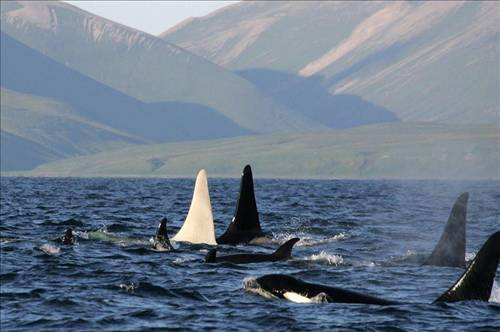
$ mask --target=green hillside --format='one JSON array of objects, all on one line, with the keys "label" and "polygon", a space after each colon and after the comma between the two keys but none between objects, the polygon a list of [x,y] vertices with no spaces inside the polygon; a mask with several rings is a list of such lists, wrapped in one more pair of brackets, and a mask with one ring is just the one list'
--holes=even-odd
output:
[{"label": "green hillside", "polygon": [[455,179],[500,178],[500,129],[498,125],[455,126],[432,124],[406,123],[391,124],[376,125],[340,130],[329,130],[313,133],[290,135],[242,137],[201,142],[160,144],[132,147],[85,157],[72,158],[43,165],[26,174],[38,176],[117,176],[192,177],[199,168],[206,168],[210,176],[237,177],[246,163],[252,164],[255,176],[278,178],[451,178]]},{"label": "green hillside", "polygon": [[[164,39],[228,68],[237,71],[268,93],[285,101],[296,95],[299,87],[308,86],[305,78],[314,78],[312,90],[317,91],[319,86],[335,95],[355,95],[392,112],[402,121],[436,121],[450,123],[500,123],[500,49],[498,45],[500,3],[492,1],[464,2],[447,1],[421,2],[384,2],[322,1],[296,2],[292,1],[254,2],[249,1],[231,5],[207,16],[188,20],[160,35]],[[306,94],[295,100],[305,105],[314,103],[316,94]],[[284,74],[298,76],[294,79],[280,81]],[[302,113],[308,113],[308,107],[300,107]]]},{"label": "green hillside", "polygon": [[249,131],[260,133],[301,130],[315,127],[314,123],[302,116],[291,112],[285,107],[262,95],[252,84],[235,74],[163,40],[150,35],[102,18],[61,2],[44,2],[40,1],[26,2],[2,2],[1,23],[2,32],[64,65],[116,90],[147,103],[172,102],[179,101],[201,105],[215,110]]},{"label": "green hillside", "polygon": [[74,155],[89,154],[116,148],[120,148],[131,144],[144,143],[144,140],[119,131],[113,128],[91,121],[80,116],[68,105],[52,99],[24,94],[1,88],[1,128],[2,138],[0,142],[2,155],[1,162],[2,171],[10,170],[29,169],[41,163]]}]

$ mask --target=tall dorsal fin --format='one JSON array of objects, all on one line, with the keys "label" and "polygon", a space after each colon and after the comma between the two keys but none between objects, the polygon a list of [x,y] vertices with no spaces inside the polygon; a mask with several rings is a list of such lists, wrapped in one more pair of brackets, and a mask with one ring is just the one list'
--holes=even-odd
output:
[{"label": "tall dorsal fin", "polygon": [[451,287],[434,302],[454,302],[468,300],[475,300],[488,301],[491,295],[491,291],[500,257],[500,230],[489,237],[467,269],[452,287]]},{"label": "tall dorsal fin", "polygon": [[280,246],[273,254],[273,256],[274,256],[281,259],[285,259],[291,257],[291,254],[293,246],[301,239],[297,238],[292,238]]},{"label": "tall dorsal fin", "polygon": [[241,177],[240,190],[235,212],[232,221],[224,234],[217,239],[218,244],[234,244],[248,242],[256,237],[263,236],[263,233],[260,226],[259,217],[254,193],[253,178],[250,165],[246,165],[244,168],[243,173]]},{"label": "tall dorsal fin", "polygon": [[447,266],[458,267],[465,267],[466,223],[466,217],[467,205],[469,194],[466,192],[459,195],[455,202],[446,225],[439,241],[434,250],[425,263],[427,265]]},{"label": "tall dorsal fin", "polygon": [[188,214],[182,227],[172,240],[179,242],[202,243],[213,245],[216,245],[215,235],[212,211],[208,187],[207,172],[203,169],[199,171],[197,176],[190,208]]}]

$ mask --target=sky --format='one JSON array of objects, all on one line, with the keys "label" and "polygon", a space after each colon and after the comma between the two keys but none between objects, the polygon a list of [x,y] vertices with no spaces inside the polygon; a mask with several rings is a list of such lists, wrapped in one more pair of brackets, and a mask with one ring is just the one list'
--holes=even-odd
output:
[{"label": "sky", "polygon": [[187,18],[192,17],[199,17],[226,6],[239,1],[64,1],[70,4],[90,12],[114,21],[154,35],[158,35],[173,26]]}]

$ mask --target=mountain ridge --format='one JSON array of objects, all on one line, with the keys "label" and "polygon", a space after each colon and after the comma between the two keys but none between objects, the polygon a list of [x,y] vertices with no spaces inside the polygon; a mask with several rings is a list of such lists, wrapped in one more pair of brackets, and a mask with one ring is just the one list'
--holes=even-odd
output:
[{"label": "mountain ridge", "polygon": [[500,67],[500,48],[496,47],[500,28],[500,2],[403,2],[399,1],[363,2],[325,2],[317,1],[303,2],[285,1],[272,3],[241,2],[211,15],[188,22],[159,35],[164,39],[237,72],[253,70],[267,70],[309,77],[318,76],[325,82],[323,88],[333,94],[348,94],[358,96],[369,102],[389,110],[403,121],[434,121],[450,123],[500,123],[500,97],[496,92],[500,84],[500,73],[494,69]]},{"label": "mountain ridge", "polygon": [[[255,132],[266,132],[309,129],[319,126],[308,119],[287,109],[270,98],[263,97],[252,84],[223,68],[156,37],[97,16],[65,3],[41,1],[37,2],[16,2],[2,8],[2,31],[19,41],[62,64],[132,97],[148,103],[171,101],[181,101],[203,105],[216,110],[245,128]],[[232,98],[226,98],[229,92]]]}]

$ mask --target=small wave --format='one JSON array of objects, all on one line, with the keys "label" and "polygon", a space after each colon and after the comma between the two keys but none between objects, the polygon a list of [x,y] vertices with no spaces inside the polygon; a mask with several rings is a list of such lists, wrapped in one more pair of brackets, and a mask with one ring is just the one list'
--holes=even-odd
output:
[{"label": "small wave", "polygon": [[341,255],[331,254],[324,251],[322,251],[318,254],[314,254],[310,256],[306,257],[300,260],[307,261],[309,261],[328,264],[329,265],[339,266],[340,265],[344,265],[344,260],[342,256]]},{"label": "small wave", "polygon": [[145,246],[149,245],[149,240],[143,240],[124,237],[111,233],[104,229],[100,229],[100,230],[81,233],[79,232],[76,234],[81,237],[88,240],[95,240],[104,242],[108,242],[124,247],[135,245],[140,245]]},{"label": "small wave", "polygon": [[180,257],[176,258],[173,262],[175,264],[183,264],[187,262],[192,262],[196,260],[191,257]]},{"label": "small wave", "polygon": [[273,234],[272,242],[281,244],[293,238],[300,238],[300,241],[294,246],[304,246],[302,247],[319,245],[348,239],[352,236],[344,232],[340,233],[330,237],[320,238],[312,237],[308,235],[301,233],[296,234],[290,233],[281,233]]},{"label": "small wave", "polygon": [[496,282],[494,279],[494,283],[493,283],[490,296],[489,301],[490,302],[500,303],[500,287]]},{"label": "small wave", "polygon": [[54,245],[50,244],[43,244],[39,249],[45,253],[51,255],[56,255],[60,254],[60,248]]},{"label": "small wave", "polygon": [[408,250],[404,255],[400,256],[393,257],[389,259],[389,262],[384,262],[383,265],[390,265],[394,263],[398,264],[401,263],[422,264],[427,260],[428,254],[417,253],[417,252],[412,250]]},{"label": "small wave", "polygon": [[17,239],[11,238],[0,238],[0,244],[7,244],[12,243],[17,241]]}]

